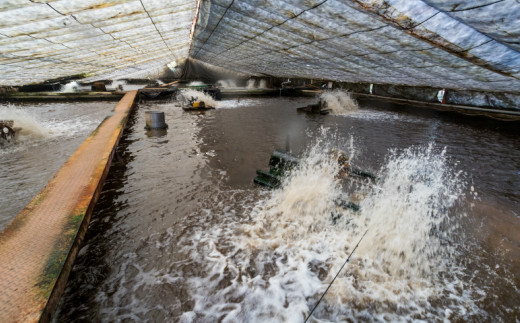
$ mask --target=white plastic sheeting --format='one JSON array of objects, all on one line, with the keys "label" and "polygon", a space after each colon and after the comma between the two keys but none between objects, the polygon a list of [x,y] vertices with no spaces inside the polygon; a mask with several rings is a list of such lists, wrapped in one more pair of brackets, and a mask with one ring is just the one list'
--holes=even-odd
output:
[{"label": "white plastic sheeting", "polygon": [[[256,75],[329,79],[340,81],[414,85],[485,90],[518,92],[520,88],[520,2],[516,0],[217,0],[201,0],[200,10],[197,14],[198,0],[0,0],[0,59],[1,85],[17,85],[77,74],[87,74],[87,80],[152,77],[164,71],[166,64],[191,57],[200,61],[241,73]],[[190,37],[193,19],[198,18],[193,41]]]},{"label": "white plastic sheeting", "polygon": [[190,44],[190,33],[197,6],[196,0],[119,0],[111,1],[89,0],[0,0],[0,61],[1,85],[21,85],[61,77],[85,73],[88,79],[145,78],[160,74],[170,62],[187,58]]},{"label": "white plastic sheeting", "polygon": [[255,75],[272,75],[284,77],[321,78],[352,82],[384,83],[517,92],[520,87],[520,55],[518,51],[520,35],[520,2],[513,0],[470,0],[464,1],[440,0],[225,0],[203,1],[194,41],[189,54],[194,58],[215,65]]}]

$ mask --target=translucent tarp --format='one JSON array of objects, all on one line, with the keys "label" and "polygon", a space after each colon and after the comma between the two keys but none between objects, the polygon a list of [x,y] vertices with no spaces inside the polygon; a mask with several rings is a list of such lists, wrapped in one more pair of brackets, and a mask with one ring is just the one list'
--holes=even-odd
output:
[{"label": "translucent tarp", "polygon": [[153,77],[161,74],[170,62],[188,58],[190,34],[197,7],[197,0],[121,0],[111,1],[89,0],[59,0],[55,1],[33,0],[0,0],[0,72],[2,76],[0,85],[20,85],[73,75],[87,75],[86,80]]},{"label": "translucent tarp", "polygon": [[297,77],[331,79],[350,82],[384,83],[517,92],[520,87],[520,55],[518,51],[520,35],[520,3],[515,0],[463,1],[435,0],[214,0],[203,1],[194,40],[190,52],[191,57],[211,64],[254,75],[273,75],[283,77]]},{"label": "translucent tarp", "polygon": [[[244,74],[336,80],[341,81],[415,85],[517,92],[520,87],[520,2],[515,0],[200,0],[200,10],[198,0],[119,0],[111,1],[89,0],[2,0],[0,4],[0,57],[1,85],[26,84],[69,75],[86,74],[87,80],[152,77],[165,71],[167,64],[191,57],[202,62]],[[193,40],[189,37],[193,22],[198,17]]]}]

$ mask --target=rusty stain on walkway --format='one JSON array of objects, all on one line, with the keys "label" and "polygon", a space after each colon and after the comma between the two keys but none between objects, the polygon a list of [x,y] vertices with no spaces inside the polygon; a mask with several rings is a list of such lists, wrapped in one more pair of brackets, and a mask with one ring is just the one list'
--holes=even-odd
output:
[{"label": "rusty stain on walkway", "polygon": [[112,157],[135,99],[137,91],[127,93],[116,106],[112,115],[106,119],[85,141],[63,166],[47,185],[18,215],[0,235],[0,322],[10,322],[48,320],[64,287],[74,260],[89,223],[91,213],[107,175]]}]

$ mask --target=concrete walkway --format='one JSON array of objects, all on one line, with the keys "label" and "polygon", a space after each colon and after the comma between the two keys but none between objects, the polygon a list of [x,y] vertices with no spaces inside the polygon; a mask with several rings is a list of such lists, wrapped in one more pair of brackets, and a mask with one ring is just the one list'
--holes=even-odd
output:
[{"label": "concrete walkway", "polygon": [[88,226],[93,208],[98,198],[108,171],[114,152],[127,120],[135,99],[137,91],[127,93],[116,106],[112,115],[106,119],[102,123],[85,141],[64,165],[47,185],[8,226],[0,235],[0,322],[29,322],[49,320],[64,288],[78,250]]},{"label": "concrete walkway", "polygon": [[125,92],[14,92],[1,96],[0,97],[0,101],[15,102],[23,102],[62,101],[104,101],[111,100],[118,101],[124,96]]}]

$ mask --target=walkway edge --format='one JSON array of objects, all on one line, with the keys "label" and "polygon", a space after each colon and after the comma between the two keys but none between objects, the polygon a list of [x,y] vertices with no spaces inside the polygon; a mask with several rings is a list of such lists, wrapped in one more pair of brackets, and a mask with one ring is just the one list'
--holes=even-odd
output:
[{"label": "walkway edge", "polygon": [[60,298],[89,224],[92,212],[100,194],[118,143],[122,135],[130,113],[135,103],[137,91],[127,93],[116,106],[112,115],[106,118],[90,135],[67,161],[46,186],[11,222],[0,235],[0,322],[49,322]]}]

